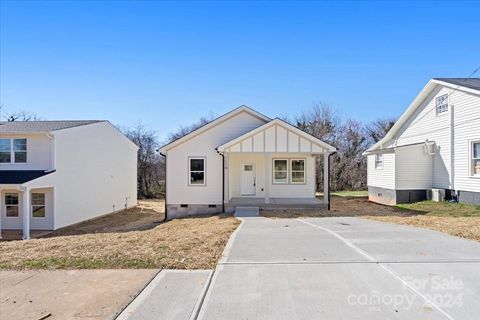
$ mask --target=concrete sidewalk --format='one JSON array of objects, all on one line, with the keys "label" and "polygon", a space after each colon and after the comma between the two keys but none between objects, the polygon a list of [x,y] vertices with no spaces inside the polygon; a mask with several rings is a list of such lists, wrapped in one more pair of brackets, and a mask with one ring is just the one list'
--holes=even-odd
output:
[{"label": "concrete sidewalk", "polygon": [[212,274],[212,270],[162,270],[136,298],[128,306],[115,320],[150,320],[158,319],[181,320],[195,319],[209,283]]},{"label": "concrete sidewalk", "polygon": [[227,246],[226,253],[216,270],[199,315],[199,319],[416,319],[477,319],[480,309],[480,244],[433,231],[366,220],[351,218],[278,219],[257,218],[246,218]]}]

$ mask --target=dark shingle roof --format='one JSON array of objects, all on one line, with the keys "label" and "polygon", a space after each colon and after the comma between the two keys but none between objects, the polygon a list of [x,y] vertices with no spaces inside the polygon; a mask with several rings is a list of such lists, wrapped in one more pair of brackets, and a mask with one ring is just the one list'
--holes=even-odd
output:
[{"label": "dark shingle roof", "polygon": [[20,184],[36,179],[40,177],[49,174],[55,171],[48,171],[48,172],[41,170],[0,170],[0,184]]},{"label": "dark shingle roof", "polygon": [[480,90],[480,78],[433,78],[436,80],[447,82],[452,84],[461,86],[473,89]]},{"label": "dark shingle roof", "polygon": [[0,121],[0,133],[14,133],[19,132],[23,133],[46,132],[75,127],[94,123],[102,121],[100,120],[68,120],[66,121],[16,121],[10,122]]}]

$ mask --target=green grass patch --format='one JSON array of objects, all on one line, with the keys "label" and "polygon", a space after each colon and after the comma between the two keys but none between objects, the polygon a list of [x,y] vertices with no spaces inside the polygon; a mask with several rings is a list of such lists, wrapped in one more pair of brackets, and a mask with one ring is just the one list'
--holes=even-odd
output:
[{"label": "green grass patch", "polygon": [[138,269],[155,268],[160,267],[152,261],[150,261],[131,259],[106,260],[98,259],[89,259],[70,257],[60,258],[46,257],[48,258],[30,259],[15,263],[4,262],[0,263],[0,269],[106,269],[121,268]]},{"label": "green grass patch", "polygon": [[398,208],[408,210],[413,210],[418,212],[427,216],[433,216],[456,217],[480,217],[480,205],[473,205],[458,203],[442,202],[424,201],[421,202],[404,204],[397,205]]},{"label": "green grass patch", "polygon": [[331,194],[335,196],[348,197],[367,197],[368,195],[368,191],[364,190],[365,191],[340,191],[332,192]]}]

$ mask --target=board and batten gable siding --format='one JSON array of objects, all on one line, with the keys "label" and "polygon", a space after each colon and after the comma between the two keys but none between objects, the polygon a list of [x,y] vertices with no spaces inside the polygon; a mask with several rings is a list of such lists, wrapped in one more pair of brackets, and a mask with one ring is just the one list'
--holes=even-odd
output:
[{"label": "board and batten gable siding", "polygon": [[126,137],[108,122],[98,122],[92,124],[54,131],[55,157],[56,172],[39,178],[28,183],[32,188],[43,185],[52,185],[54,189],[54,221],[55,229],[120,210],[137,205],[137,147]]},{"label": "board and batten gable siding", "polygon": [[370,186],[389,189],[395,189],[395,153],[392,152],[388,153],[383,153],[383,168],[375,168],[375,154],[371,154],[367,156],[367,185]]},{"label": "board and batten gable siding", "polygon": [[52,141],[45,133],[39,134],[4,134],[0,135],[1,139],[27,139],[27,163],[0,163],[0,170],[49,170],[53,169]]},{"label": "board and batten gable siding", "polygon": [[272,125],[230,146],[225,149],[225,151],[234,153],[239,152],[267,152],[271,153],[275,152],[279,153],[286,152],[300,153],[305,152],[313,152],[322,153],[327,151],[326,149],[308,140],[296,133],[291,131],[284,126],[272,124]]},{"label": "board and batten gable siding", "polygon": [[480,141],[480,96],[472,93],[467,93],[460,90],[457,90],[450,95],[450,102],[453,108],[454,120],[454,186],[456,190],[476,192],[480,192],[480,178],[471,176],[471,141]]},{"label": "board and batten gable siding", "polygon": [[424,144],[417,145],[413,145],[395,148],[395,163],[396,167],[395,174],[395,190],[416,190],[431,189],[433,182],[433,157],[427,154]]},{"label": "board and batten gable siding", "polygon": [[391,142],[391,146],[395,141],[397,146],[405,145],[422,142],[427,140],[435,142],[437,148],[436,153],[433,157],[433,179],[432,186],[435,188],[451,188],[451,183],[450,177],[451,165],[450,160],[451,156],[450,123],[450,114],[451,108],[446,112],[437,115],[435,105],[435,98],[442,95],[451,93],[452,89],[441,86],[437,86],[416,110]]},{"label": "board and batten gable siding", "polygon": [[[222,204],[222,181],[223,159],[217,152],[215,148],[260,126],[267,122],[247,112],[243,111],[221,122],[209,129],[166,151],[167,167],[167,204],[195,204],[204,205],[213,204],[217,205]],[[188,161],[189,157],[205,157],[206,163],[205,185],[189,186],[189,180]]]}]

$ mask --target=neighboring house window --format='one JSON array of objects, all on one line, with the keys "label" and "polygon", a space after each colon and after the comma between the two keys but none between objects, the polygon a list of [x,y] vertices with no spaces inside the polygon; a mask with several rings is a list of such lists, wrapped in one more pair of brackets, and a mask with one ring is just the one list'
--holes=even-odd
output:
[{"label": "neighboring house window", "polygon": [[446,94],[436,98],[436,113],[438,114],[443,113],[448,111],[448,95]]},{"label": "neighboring house window", "polygon": [[291,183],[305,183],[305,160],[301,159],[292,159],[291,162]]},{"label": "neighboring house window", "polygon": [[480,176],[480,141],[478,141],[472,143],[472,171],[473,175],[478,176]]},{"label": "neighboring house window", "polygon": [[205,158],[189,158],[189,184],[192,185],[205,185]]},{"label": "neighboring house window", "polygon": [[14,162],[17,163],[26,163],[27,161],[27,140],[25,139],[13,139],[13,144]]},{"label": "neighboring house window", "polygon": [[273,182],[276,184],[284,184],[288,183],[288,161],[285,159],[274,159],[274,178]]},{"label": "neighboring house window", "polygon": [[11,139],[0,139],[0,163],[10,163],[11,161]]},{"label": "neighboring house window", "polygon": [[375,157],[375,168],[379,169],[383,168],[383,154],[376,154]]},{"label": "neighboring house window", "polygon": [[19,215],[19,204],[18,193],[6,193],[5,195],[5,199],[6,217],[18,217]]},{"label": "neighboring house window", "polygon": [[32,217],[39,218],[44,218],[46,214],[45,195],[45,193],[33,193],[31,194],[32,212]]},{"label": "neighboring house window", "polygon": [[0,163],[27,163],[27,139],[0,139]]}]

